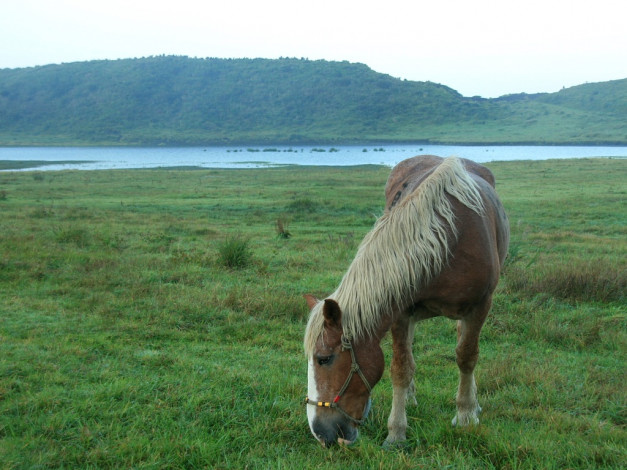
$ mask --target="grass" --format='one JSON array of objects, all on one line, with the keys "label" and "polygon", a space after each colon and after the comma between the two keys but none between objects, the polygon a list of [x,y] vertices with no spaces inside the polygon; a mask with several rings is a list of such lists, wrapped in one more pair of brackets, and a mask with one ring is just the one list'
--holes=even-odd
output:
[{"label": "grass", "polygon": [[235,236],[227,239],[218,247],[219,257],[219,262],[224,266],[230,268],[243,268],[251,264],[252,258],[252,252],[249,247],[249,240]]},{"label": "grass", "polygon": [[[481,426],[463,430],[451,428],[457,375],[454,357],[455,323],[440,318],[418,324],[414,346],[418,405],[408,408],[409,440],[404,450],[383,451],[392,391],[388,372],[374,391],[374,408],[356,446],[323,450],[310,436],[302,403],[306,387],[306,366],[301,344],[307,312],[302,294],[326,295],[336,287],[361,240],[383,208],[383,188],[390,169],[378,167],[239,170],[157,170],[22,172],[0,174],[0,443],[0,468],[622,468],[626,457],[625,367],[626,335],[625,289],[627,161],[593,159],[490,164],[512,223],[511,255],[483,333],[477,378],[483,413]],[[240,268],[226,267],[220,253],[227,241],[244,240],[250,256]],[[277,220],[289,220],[290,239],[277,237]],[[390,338],[384,347],[390,362]]]}]

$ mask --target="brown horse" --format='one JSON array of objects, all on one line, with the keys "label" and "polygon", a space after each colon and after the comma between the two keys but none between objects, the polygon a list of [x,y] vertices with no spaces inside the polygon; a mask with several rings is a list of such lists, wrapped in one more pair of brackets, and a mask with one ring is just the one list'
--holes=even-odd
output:
[{"label": "brown horse", "polygon": [[416,321],[442,315],[458,322],[456,355],[460,378],[456,400],[457,410],[452,425],[464,426],[477,423],[480,411],[473,372],[478,359],[480,331],[491,306],[492,294],[497,284],[508,248],[509,226],[503,207],[494,189],[494,177],[488,168],[464,159],[418,156],[401,162],[393,169],[386,186],[386,210],[363,240],[354,259],[336,291],[322,302],[306,295],[311,312],[304,339],[305,351],[309,361],[307,411],[310,428],[314,436],[325,446],[337,442],[349,444],[356,440],[359,426],[365,419],[370,407],[370,391],[382,376],[385,363],[379,341],[391,329],[393,344],[391,371],[393,398],[386,445],[406,440],[407,418],[405,408],[407,399],[415,402],[413,376],[416,369],[411,349]]}]

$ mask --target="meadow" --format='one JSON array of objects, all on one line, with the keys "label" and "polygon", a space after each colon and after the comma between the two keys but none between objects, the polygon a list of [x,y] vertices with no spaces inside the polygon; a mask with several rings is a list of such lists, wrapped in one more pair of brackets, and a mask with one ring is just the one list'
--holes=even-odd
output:
[{"label": "meadow", "polygon": [[[177,468],[505,468],[509,469],[624,468],[627,461],[626,401],[627,163],[624,159],[594,159],[491,163],[499,192],[510,217],[512,236],[509,256],[481,342],[481,354],[476,373],[482,413],[480,426],[463,429],[451,428],[458,375],[454,357],[455,323],[443,318],[418,323],[414,345],[418,405],[408,407],[408,443],[400,449],[383,450],[392,393],[388,370],[373,392],[373,409],[356,445],[324,449],[310,436],[305,413],[306,365],[301,342],[308,313],[302,294],[324,296],[335,289],[363,237],[383,210],[383,190],[390,168],[371,166],[344,168],[299,167],[247,170],[201,170],[186,169],[0,172],[0,468]],[[389,366],[390,337],[383,340]]]}]

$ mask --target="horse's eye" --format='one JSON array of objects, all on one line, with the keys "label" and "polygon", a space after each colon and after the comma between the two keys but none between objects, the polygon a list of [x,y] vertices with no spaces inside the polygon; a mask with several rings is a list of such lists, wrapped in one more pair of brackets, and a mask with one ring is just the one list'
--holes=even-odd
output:
[{"label": "horse's eye", "polygon": [[323,365],[329,364],[331,362],[332,356],[318,356],[317,359],[318,364],[322,366]]}]

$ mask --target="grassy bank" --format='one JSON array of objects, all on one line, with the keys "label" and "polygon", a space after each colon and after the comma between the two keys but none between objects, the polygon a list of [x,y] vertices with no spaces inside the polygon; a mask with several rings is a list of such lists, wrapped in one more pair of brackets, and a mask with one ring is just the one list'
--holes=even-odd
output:
[{"label": "grassy bank", "polygon": [[625,461],[627,441],[624,386],[626,339],[625,293],[627,161],[618,159],[490,163],[513,227],[510,258],[483,335],[477,377],[483,413],[481,426],[465,430],[451,428],[457,377],[454,355],[454,322],[433,319],[417,326],[415,346],[418,405],[409,408],[409,441],[406,449],[389,452],[381,450],[392,395],[388,372],[374,391],[374,409],[356,446],[323,450],[310,435],[302,402],[306,388],[306,366],[301,344],[307,312],[302,293],[327,294],[335,288],[362,238],[383,210],[383,189],[389,170],[381,167],[238,170],[156,170],[29,172],[0,173],[0,468],[459,468],[619,468]]}]

